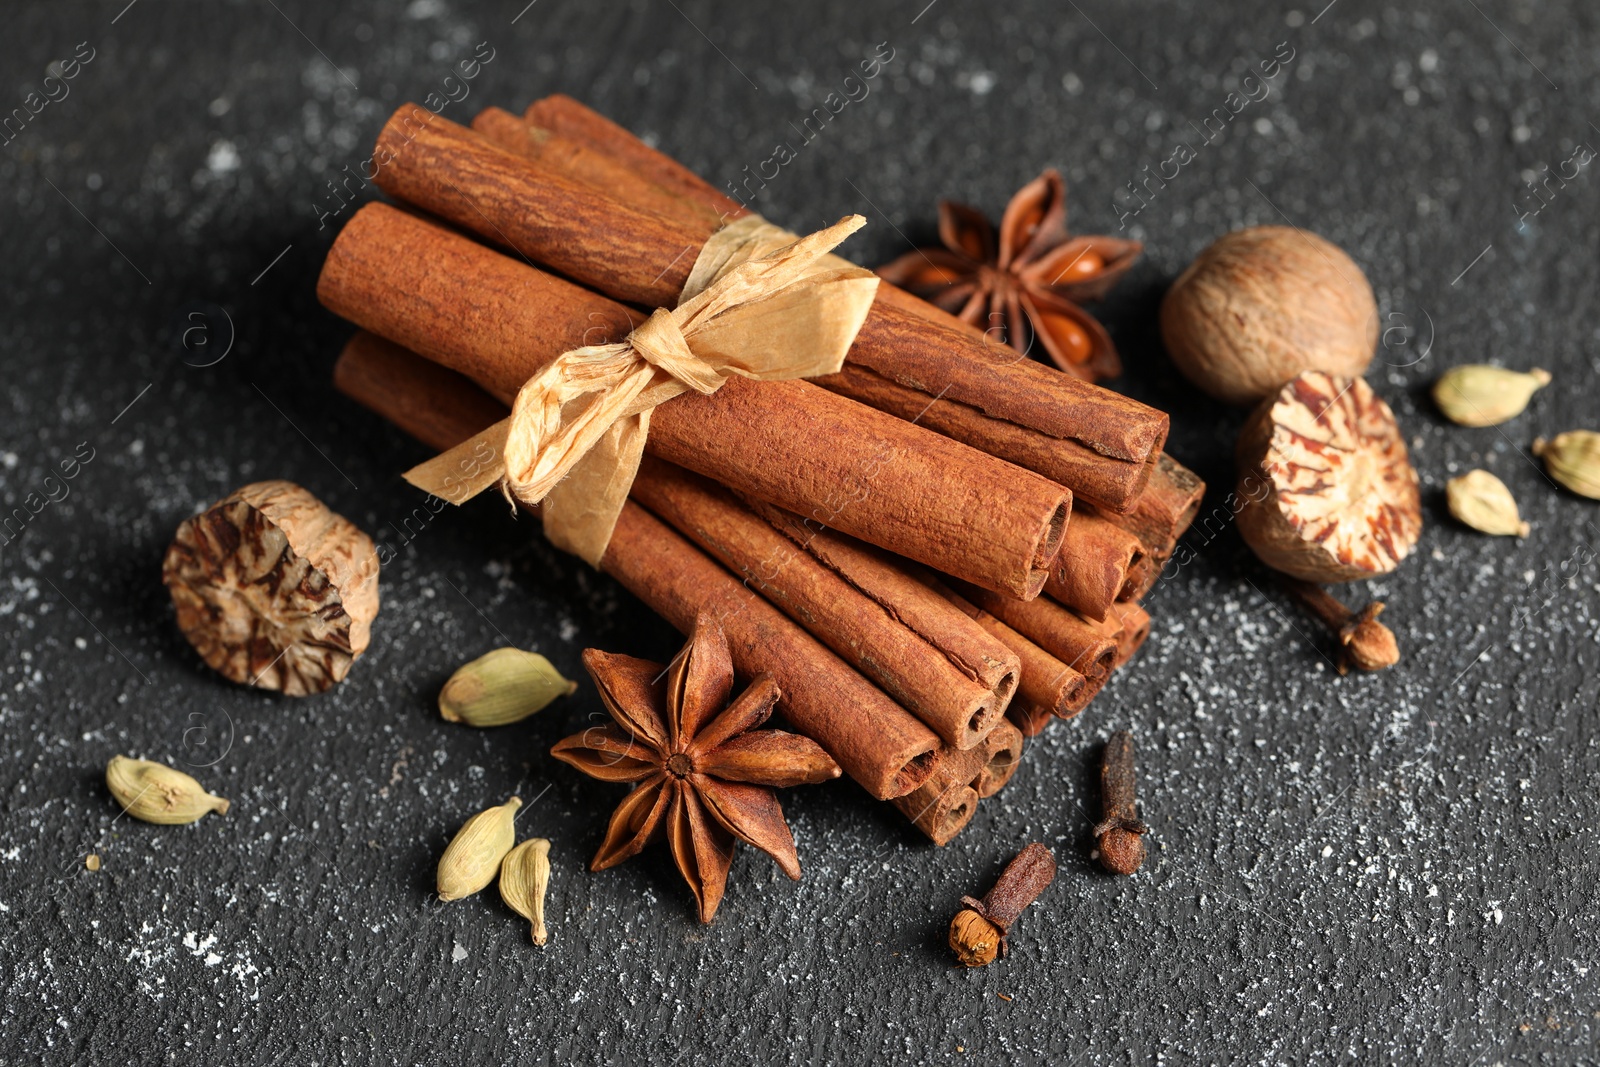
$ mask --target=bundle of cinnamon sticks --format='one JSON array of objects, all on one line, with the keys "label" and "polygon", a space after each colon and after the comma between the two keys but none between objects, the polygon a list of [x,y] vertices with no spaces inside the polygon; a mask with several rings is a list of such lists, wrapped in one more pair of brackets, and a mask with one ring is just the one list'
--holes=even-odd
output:
[{"label": "bundle of cinnamon sticks", "polygon": [[[839,373],[811,380],[759,381],[733,377],[714,393],[687,392],[653,409],[643,464],[599,566],[686,634],[702,609],[721,616],[740,674],[770,673],[782,690],[781,711],[795,729],[815,739],[874,797],[891,800],[936,843],[948,842],[1016,769],[1025,737],[1080,712],[1149,633],[1150,618],[1139,606],[1198,506],[1203,485],[1164,453],[1166,415],[990,344],[964,323],[884,284]],[[740,213],[739,206],[670,158],[567,96],[538,100],[523,118],[491,107],[467,129],[410,104],[399,109],[379,135],[376,183],[403,205],[369,204],[354,215],[331,249],[318,288],[323,304],[363,328],[338,360],[336,387],[434,448],[448,449],[499,420],[522,384],[565,350],[623,339],[656,307],[673,307],[705,240]]]}]

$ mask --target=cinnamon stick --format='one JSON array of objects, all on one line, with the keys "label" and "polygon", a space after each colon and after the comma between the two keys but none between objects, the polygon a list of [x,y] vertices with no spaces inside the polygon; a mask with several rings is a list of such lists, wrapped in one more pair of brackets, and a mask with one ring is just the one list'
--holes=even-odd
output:
[{"label": "cinnamon stick", "polygon": [[772,676],[783,692],[783,715],[800,732],[818,742],[851,777],[878,800],[910,793],[936,765],[938,736],[755,593],[641,507],[626,504],[602,563],[602,569],[684,634],[692,632],[695,616],[704,609],[715,613],[727,633],[735,669],[748,678],[763,672]]},{"label": "cinnamon stick", "polygon": [[523,116],[527,123],[561,135],[573,141],[586,144],[625,164],[630,171],[685,198],[701,203],[716,215],[734,219],[744,213],[744,208],[670,156],[648,146],[631,132],[565,94],[556,94],[532,102]]},{"label": "cinnamon stick", "polygon": [[540,126],[531,125],[519,116],[491,106],[480,113],[472,120],[472,129],[509,151],[557,170],[587,184],[612,190],[615,196],[657,214],[701,213],[713,224],[719,219],[719,212],[672,192],[646,177],[608,153],[589,147],[586,143]]},{"label": "cinnamon stick", "polygon": [[894,805],[937,845],[945,845],[971,821],[980,798],[994,795],[1008,783],[1019,765],[1024,741],[1022,731],[1007,720],[990,733],[983,745],[965,751],[946,746],[941,749],[938,768],[918,789],[893,801]]},{"label": "cinnamon stick", "polygon": [[1149,482],[1125,514],[1106,513],[1101,516],[1138,537],[1149,554],[1168,556],[1196,516],[1203,498],[1205,485],[1199,477],[1164,452],[1157,457],[1151,471]]},{"label": "cinnamon stick", "polygon": [[1151,628],[1151,617],[1142,607],[1134,603],[1118,603],[1113,605],[1111,614],[1118,619],[1120,626],[1117,636],[1117,652],[1113,667],[1119,667],[1130,660],[1148,638]]},{"label": "cinnamon stick", "polygon": [[[1032,473],[802,381],[755,381],[734,376],[712,395],[688,392],[653,410],[647,448],[652,454],[711,478],[742,494],[766,500],[840,531],[979,584],[1026,598],[1037,594],[1051,570],[1070,508],[1070,493]],[[636,323],[636,314],[621,305],[387,205],[369,203],[350,220],[328,254],[317,291],[324,305],[359,325],[464,374],[505,402],[548,361],[570,348],[619,339]]]},{"label": "cinnamon stick", "polygon": [[[1020,669],[1016,656],[945,602],[946,617],[933,626],[914,627],[927,588],[906,580],[915,590],[909,595],[892,594],[881,600],[867,596],[839,572],[818,560],[721,487],[680,468],[647,456],[633,484],[632,497],[714,558],[858,670],[957,749],[973,748],[1002,720]],[[987,682],[963,661],[972,660],[993,679]]]},{"label": "cinnamon stick", "polygon": [[1030,738],[1036,736],[1055,722],[1073,718],[1088,706],[1099,694],[1110,679],[1109,674],[1099,679],[1086,679],[1085,685],[1076,695],[1067,715],[1060,715],[1048,708],[1018,700],[1013,702],[1007,711],[1007,720],[1018,728],[1024,737]]},{"label": "cinnamon stick", "polygon": [[1129,570],[1143,554],[1143,546],[1136,536],[1098,515],[1083,512],[1075,516],[1072,525],[1072,543],[1058,555],[1045,588],[1048,595],[1090,619],[1102,620],[1128,582]]},{"label": "cinnamon stick", "polygon": [[1117,602],[1138,602],[1152,589],[1160,577],[1166,561],[1170,556],[1159,555],[1151,551],[1147,545],[1128,567],[1123,585],[1117,596]]},{"label": "cinnamon stick", "polygon": [[1035,737],[1059,719],[1051,710],[1036,705],[1015,703],[1008,710],[1006,719],[1018,728],[1020,733],[1027,738]]},{"label": "cinnamon stick", "polygon": [[1019,766],[1024,743],[1023,735],[1010,721],[1004,721],[997,726],[985,740],[984,748],[986,759],[974,787],[981,799],[995,795],[1011,780]]},{"label": "cinnamon stick", "polygon": [[[1111,464],[1094,450],[1006,419],[993,417],[976,407],[949,398],[928,388],[904,385],[862,366],[849,365],[839,374],[816,379],[817,383],[1037,472],[1073,490],[1075,494],[1112,512],[1128,510],[1151,473],[1148,464]],[[552,131],[608,157],[634,181],[646,180],[679,194],[730,220],[744,214],[743,206],[721,193],[668,155],[643,143],[628,131],[567,96],[560,94],[532,103],[524,115],[530,129]],[[965,330],[983,341],[981,332],[933,305],[893,289],[884,298],[946,327]],[[476,128],[501,146],[522,154],[526,136],[497,116]],[[605,179],[585,176],[560,164],[560,156],[547,159],[551,166],[604,191],[612,187]]]},{"label": "cinnamon stick", "polygon": [[979,799],[976,791],[959,771],[952,772],[942,767],[910,794],[893,799],[893,805],[936,845],[944,846],[970,823],[977,810]]},{"label": "cinnamon stick", "polygon": [[[698,211],[677,217],[659,216],[578,181],[546,164],[510,153],[478,134],[413,105],[403,105],[381,131],[375,157],[382,161],[376,181],[385,191],[620,300],[650,307],[674,305],[698,251],[715,228]],[[1167,433],[1167,415],[984,342],[966,330],[934,322],[910,295],[884,285],[849,358],[902,385],[971,405],[988,414],[1082,446],[1112,461],[1145,463],[1159,453]]]},{"label": "cinnamon stick", "polygon": [[974,605],[946,586],[936,584],[935,588],[1018,655],[1022,666],[1017,695],[1013,702],[1045,709],[1060,717],[1072,717],[1085,705],[1083,694],[1091,682],[1082,673],[1066,664],[997,618]]},{"label": "cinnamon stick", "polygon": [[972,677],[1006,700],[1016,687],[1019,664],[1016,656],[1001,642],[986,633],[965,614],[911,573],[903,560],[759,500],[747,500],[749,507],[859,592],[940,649],[960,671]]},{"label": "cinnamon stick", "polygon": [[1072,489],[1077,498],[1114,512],[1119,507],[1132,507],[1155,469],[1151,463],[1113,463],[1077,442],[1051,437],[1007,420],[991,417],[975,406],[904,386],[866,367],[848,362],[839,373],[812,379],[816,384],[1031,470]]},{"label": "cinnamon stick", "polygon": [[1119,646],[1116,638],[1105,633],[1103,627],[1085,620],[1064,607],[1046,598],[1025,602],[977,588],[967,583],[957,583],[954,589],[975,606],[994,616],[1060,661],[1090,679],[1102,679],[1116,664]]},{"label": "cinnamon stick", "polygon": [[[601,567],[679,630],[689,632],[700,609],[717,613],[727,634],[736,670],[746,677],[765,672],[777,681],[782,691],[781,708],[794,727],[822,745],[851,777],[880,800],[907,794],[927,779],[937,764],[938,737],[830,651],[642,507],[630,502],[624,509]],[[360,334],[343,351],[334,374],[339,390],[435,448],[446,449],[482,430],[481,415],[493,402],[464,377],[436,368],[420,357],[382,339]],[[504,417],[501,406],[489,418]]]}]

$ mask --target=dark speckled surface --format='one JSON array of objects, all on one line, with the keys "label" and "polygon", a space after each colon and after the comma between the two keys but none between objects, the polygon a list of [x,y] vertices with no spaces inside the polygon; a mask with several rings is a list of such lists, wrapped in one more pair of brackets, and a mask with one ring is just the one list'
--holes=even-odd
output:
[{"label": "dark speckled surface", "polygon": [[[58,496],[0,549],[0,1063],[338,1063],[541,1062],[1594,1063],[1600,1024],[1596,847],[1600,594],[1598,506],[1551,488],[1526,452],[1532,437],[1599,421],[1600,179],[1586,166],[1536,202],[1526,186],[1600,140],[1597,13],[1581,2],[1049,3],[576,2],[113,2],[11,5],[0,50],[0,109],[10,110],[85,42],[94,57],[1,149],[0,496],[8,513],[37,491]],[[348,329],[316,306],[312,284],[339,215],[327,184],[361,161],[390,109],[434,90],[483,41],[495,51],[450,118],[560,90],[589,101],[721,183],[757,163],[881,41],[895,50],[886,72],[767,186],[756,206],[796,228],[858,209],[871,220],[849,253],[877,263],[932,235],[935,200],[949,194],[992,211],[1045,165],[1063,169],[1078,229],[1113,233],[1133,203],[1117,193],[1187,141],[1196,157],[1124,222],[1148,244],[1146,258],[1102,309],[1130,368],[1121,388],[1175,412],[1171,450],[1216,485],[1184,566],[1150,596],[1155,632],[1138,662],[1078,721],[1031,746],[1018,778],[953,845],[937,851],[848,782],[785,796],[807,877],[796,885],[743,849],[717,923],[702,930],[662,848],[602,876],[584,870],[618,792],[553,763],[547,746],[601,711],[590,688],[520,726],[480,734],[439,722],[431,698],[454,665],[506,641],[540,649],[571,674],[585,645],[665,658],[678,638],[628,596],[486,502],[405,530],[418,499],[396,477],[422,450],[331,393],[328,369]],[[1152,327],[1161,291],[1200,247],[1231,227],[1288,220],[1340,243],[1370,274],[1389,332],[1369,378],[1402,420],[1424,483],[1428,525],[1419,549],[1394,577],[1350,593],[1385,598],[1406,660],[1379,677],[1335,678],[1309,623],[1280,600],[1230,528],[1224,494],[1238,413],[1201,401],[1170,369]],[[206,672],[173,628],[158,561],[177,523],[246,480],[294,478],[393,547],[373,649],[335,693],[293,702],[229,686]],[[518,827],[553,840],[552,943],[541,952],[493,895],[442,907],[428,893],[437,852],[465,815],[517,791],[529,802]],[[977,973],[954,970],[941,943],[951,909],[1030,839],[1056,848],[1062,874],[1019,925],[1010,959]],[[1154,860],[1131,881],[1100,876],[1087,859],[1095,749],[1113,727],[1135,730]],[[228,817],[167,829],[119,820],[99,774],[117,751],[184,764],[235,803]],[[1558,383],[1498,431],[1449,428],[1430,408],[1425,387],[1444,366],[1487,359],[1550,368]],[[1534,526],[1527,541],[1488,540],[1452,524],[1441,504],[1445,479],[1477,465],[1505,478]],[[1211,142],[1198,129],[1253,68],[1282,49],[1294,58]],[[69,483],[44,479],[78,450],[92,457]]]}]

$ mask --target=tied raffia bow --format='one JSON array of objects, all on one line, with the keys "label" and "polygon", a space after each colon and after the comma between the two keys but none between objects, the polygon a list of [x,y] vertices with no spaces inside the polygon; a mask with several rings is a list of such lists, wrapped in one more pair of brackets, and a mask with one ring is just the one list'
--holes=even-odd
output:
[{"label": "tied raffia bow", "polygon": [[506,494],[529,504],[540,503],[545,532],[554,544],[598,566],[638,468],[653,407],[689,390],[712,394],[733,374],[762,380],[809,377],[837,372],[876,295],[877,276],[828,253],[866,221],[851,215],[830,227],[799,239],[752,215],[718,231],[701,250],[675,310],[657,309],[623,341],[565,351],[519,389],[510,418],[405,474],[409,483],[457,504],[500,481]]}]

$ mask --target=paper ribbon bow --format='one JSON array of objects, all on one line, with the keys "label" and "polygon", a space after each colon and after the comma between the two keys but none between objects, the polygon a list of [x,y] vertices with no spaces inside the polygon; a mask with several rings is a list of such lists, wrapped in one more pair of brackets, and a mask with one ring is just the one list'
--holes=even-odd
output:
[{"label": "paper ribbon bow", "polygon": [[675,310],[657,309],[622,342],[574,349],[559,356],[519,389],[510,418],[406,473],[411,484],[458,504],[499,481],[516,499],[541,506],[545,532],[554,544],[598,566],[638,468],[653,407],[691,389],[709,395],[734,374],[762,380],[809,377],[837,372],[876,295],[877,276],[828,253],[866,221],[855,214],[801,239],[751,215],[715,233],[701,250]]}]

